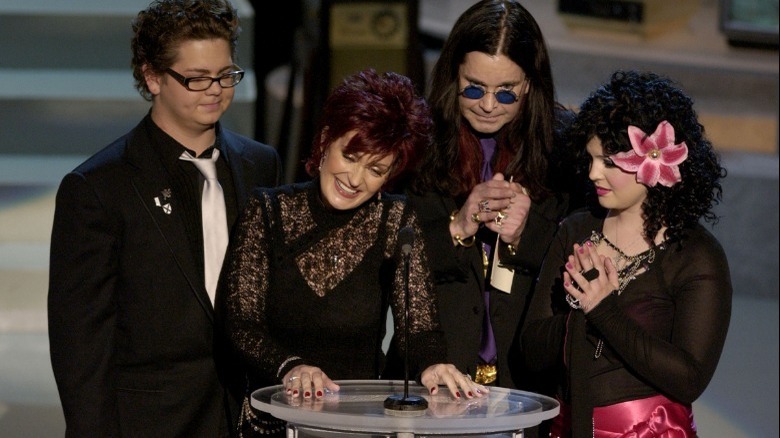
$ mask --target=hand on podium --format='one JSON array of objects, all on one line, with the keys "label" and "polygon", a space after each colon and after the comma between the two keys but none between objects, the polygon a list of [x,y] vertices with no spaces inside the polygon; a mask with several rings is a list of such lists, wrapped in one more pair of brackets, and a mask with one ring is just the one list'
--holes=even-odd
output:
[{"label": "hand on podium", "polygon": [[442,364],[429,365],[423,372],[421,378],[421,382],[429,391],[430,395],[436,395],[439,391],[439,386],[447,386],[454,399],[459,399],[464,398],[471,399],[475,397],[482,397],[489,392],[488,388],[482,385],[473,382],[470,375],[462,373],[452,364]]},{"label": "hand on podium", "polygon": [[296,366],[286,373],[283,380],[283,384],[287,395],[293,397],[302,396],[303,399],[322,399],[326,390],[336,392],[340,389],[339,385],[334,382],[319,367],[302,364]]},{"label": "hand on podium", "polygon": [[[461,373],[454,365],[441,363],[430,366],[424,370],[421,376],[421,384],[428,389],[429,394],[434,395],[438,394],[440,386],[446,386],[454,399],[481,397],[489,392],[488,388],[474,382],[468,374]],[[286,394],[291,397],[300,397],[304,399],[322,399],[327,391],[336,392],[340,389],[339,385],[329,378],[319,367],[302,364],[294,367],[284,376],[283,383]]]}]

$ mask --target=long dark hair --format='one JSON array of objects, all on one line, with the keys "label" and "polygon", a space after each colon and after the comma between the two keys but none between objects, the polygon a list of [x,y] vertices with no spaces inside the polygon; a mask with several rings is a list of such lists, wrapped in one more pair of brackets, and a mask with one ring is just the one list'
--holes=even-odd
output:
[{"label": "long dark hair", "polygon": [[465,195],[480,181],[480,167],[482,156],[478,138],[463,117],[458,104],[458,71],[467,53],[476,51],[492,55],[499,54],[505,55],[523,69],[531,86],[517,117],[501,130],[497,138],[498,146],[494,171],[504,173],[507,179],[511,176],[531,191],[531,196],[538,200],[549,194],[547,176],[549,156],[552,148],[555,112],[555,95],[548,53],[540,28],[530,13],[515,0],[484,0],[475,4],[463,13],[456,22],[433,69],[429,102],[432,109],[435,127],[435,144],[424,156],[421,169],[412,187],[414,192],[433,191],[457,197]]}]

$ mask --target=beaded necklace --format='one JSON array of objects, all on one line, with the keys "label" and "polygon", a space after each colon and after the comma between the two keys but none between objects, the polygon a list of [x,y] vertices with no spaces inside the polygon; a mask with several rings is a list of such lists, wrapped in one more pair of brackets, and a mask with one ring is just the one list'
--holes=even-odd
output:
[{"label": "beaded necklace", "polygon": [[[617,253],[617,255],[614,261],[615,266],[620,266],[619,263],[624,262],[623,268],[618,271],[618,287],[614,292],[619,296],[630,282],[635,279],[638,271],[642,268],[649,270],[649,265],[653,263],[655,259],[655,249],[651,248],[639,254],[632,256],[627,255],[600,232],[593,230],[589,239],[596,247],[602,242],[604,243]],[[604,343],[603,339],[599,338],[594,356],[594,359],[598,359],[601,355],[603,349]],[[658,248],[663,249],[663,244]]]}]

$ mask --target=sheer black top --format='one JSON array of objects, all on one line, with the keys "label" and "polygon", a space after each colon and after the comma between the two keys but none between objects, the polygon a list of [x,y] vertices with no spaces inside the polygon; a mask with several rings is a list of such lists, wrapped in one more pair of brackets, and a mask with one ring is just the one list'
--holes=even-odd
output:
[{"label": "sheer black top", "polygon": [[[403,334],[404,264],[397,242],[399,229],[411,225],[417,235],[409,261],[410,335],[412,377],[434,363],[445,362],[445,352],[435,302],[432,297],[432,283],[416,218],[401,195],[383,195],[382,199],[373,198],[354,210],[336,211],[325,206],[319,196],[319,182],[315,181],[258,191],[241,216],[232,240],[223,274],[226,329],[234,345],[249,365],[250,373],[264,385],[277,384],[286,370],[279,370],[282,364],[304,363],[319,367],[333,379],[370,379],[380,377],[384,360],[381,344],[385,335],[385,323],[388,307],[393,309],[395,330]],[[287,361],[291,357],[303,358],[293,362]]]},{"label": "sheer black top", "polygon": [[[572,404],[575,432],[579,426],[590,430],[592,408],[660,394],[682,403],[691,403],[701,395],[714,374],[725,340],[730,319],[732,287],[726,257],[720,243],[701,224],[687,231],[681,241],[667,242],[655,249],[655,259],[648,270],[636,276],[620,295],[610,295],[586,315],[580,310],[573,310],[565,301],[566,293],[562,286],[562,268],[575,242],[583,242],[594,231],[602,232],[603,219],[587,211],[570,216],[562,225],[544,263],[538,286],[529,310],[528,323],[521,336],[526,365],[536,370],[559,368],[559,397]],[[600,358],[594,357],[599,338],[605,342]]]}]

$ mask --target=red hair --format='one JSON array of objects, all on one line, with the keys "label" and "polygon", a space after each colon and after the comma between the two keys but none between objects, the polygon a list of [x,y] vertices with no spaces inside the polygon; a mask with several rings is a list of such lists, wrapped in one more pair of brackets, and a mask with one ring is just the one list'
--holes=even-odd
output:
[{"label": "red hair", "polygon": [[400,74],[390,72],[379,75],[374,69],[367,69],[345,79],[331,94],[325,103],[320,124],[320,134],[313,140],[311,155],[305,164],[308,175],[316,176],[324,152],[329,144],[354,129],[358,132],[345,147],[344,152],[352,154],[367,154],[382,157],[394,154],[393,166],[388,178],[388,186],[406,171],[412,169],[417,163],[422,151],[432,144],[432,122],[428,105],[422,97],[418,96],[410,79]]}]

